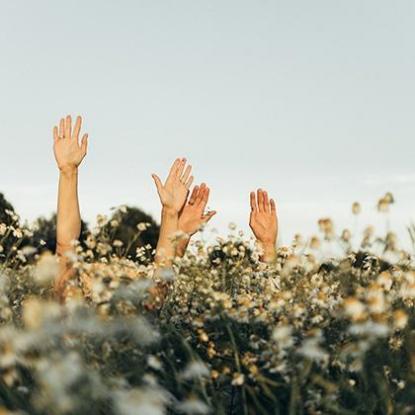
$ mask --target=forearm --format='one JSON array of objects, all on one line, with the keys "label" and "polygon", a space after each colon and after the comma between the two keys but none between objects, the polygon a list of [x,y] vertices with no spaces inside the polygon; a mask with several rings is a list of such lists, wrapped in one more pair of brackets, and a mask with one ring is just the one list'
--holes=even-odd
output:
[{"label": "forearm", "polygon": [[71,280],[75,273],[75,270],[70,265],[68,261],[67,261],[61,256],[59,266],[59,277],[55,280],[54,287],[54,292],[59,301],[64,301],[68,292],[68,281]]},{"label": "forearm", "polygon": [[155,263],[160,266],[166,267],[171,266],[173,260],[175,256],[176,246],[175,248],[176,243],[173,239],[178,230],[178,213],[174,211],[167,210],[163,208],[161,218],[161,224],[159,238],[156,250]]},{"label": "forearm", "polygon": [[59,180],[58,200],[57,221],[57,253],[61,255],[68,251],[70,251],[72,247],[72,242],[79,238],[81,230],[81,220],[78,197],[78,172],[77,167],[65,170],[61,170]]},{"label": "forearm", "polygon": [[276,243],[264,243],[260,241],[257,241],[257,243],[260,248],[262,252],[262,253],[260,257],[260,261],[266,263],[271,263],[275,261],[277,253],[276,250]]},{"label": "forearm", "polygon": [[178,241],[177,244],[176,249],[176,253],[177,257],[182,258],[184,255],[190,242],[190,236],[186,235],[182,235]]}]

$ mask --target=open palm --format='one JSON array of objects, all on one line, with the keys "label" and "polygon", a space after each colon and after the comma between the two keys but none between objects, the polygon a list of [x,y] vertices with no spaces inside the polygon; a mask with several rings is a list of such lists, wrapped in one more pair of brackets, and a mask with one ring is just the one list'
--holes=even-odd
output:
[{"label": "open palm", "polygon": [[77,117],[74,128],[72,130],[72,121],[71,116],[68,115],[65,120],[63,117],[60,121],[59,128],[56,125],[53,130],[54,142],[54,153],[56,161],[60,170],[64,170],[70,168],[76,168],[79,166],[86,155],[88,142],[88,134],[84,134],[80,143],[79,138],[82,122],[81,117]]},{"label": "open palm", "polygon": [[272,199],[269,200],[267,192],[260,189],[259,188],[256,195],[255,192],[251,192],[250,197],[251,210],[250,217],[250,226],[257,240],[266,245],[271,244],[275,244],[276,242],[278,230],[278,224],[275,201]]},{"label": "open palm", "polygon": [[195,186],[188,201],[184,206],[179,217],[179,225],[178,223],[179,230],[191,236],[195,234],[199,229],[213,217],[216,213],[215,211],[211,211],[205,214],[205,210],[209,199],[210,189],[203,183],[199,186]]},{"label": "open palm", "polygon": [[181,211],[186,201],[189,189],[193,181],[193,176],[190,175],[192,169],[190,165],[186,165],[186,159],[182,158],[183,159],[176,159],[171,168],[168,176],[164,185],[159,177],[154,174],[152,176],[156,185],[159,196],[164,209],[167,209],[177,213]]}]

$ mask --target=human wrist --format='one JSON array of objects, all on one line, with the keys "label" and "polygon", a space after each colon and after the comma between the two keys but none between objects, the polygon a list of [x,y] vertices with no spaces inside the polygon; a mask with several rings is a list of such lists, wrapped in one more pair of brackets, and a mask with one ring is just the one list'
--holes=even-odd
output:
[{"label": "human wrist", "polygon": [[276,254],[276,241],[259,241],[258,239],[258,244],[262,251],[262,258],[267,262],[271,261],[275,258]]},{"label": "human wrist", "polygon": [[179,237],[179,241],[183,241],[187,243],[191,238],[193,235],[179,228],[178,227]]},{"label": "human wrist", "polygon": [[276,242],[269,241],[265,242],[261,241],[258,241],[259,244],[264,251],[271,251],[276,249]]},{"label": "human wrist", "polygon": [[176,254],[179,258],[183,257],[185,253],[190,242],[190,237],[186,236],[188,235],[182,234],[177,242],[176,249]]},{"label": "human wrist", "polygon": [[181,224],[181,219],[179,216],[178,226],[178,230],[181,234],[181,239],[186,240],[190,240],[191,238],[197,231],[192,231],[188,229],[187,230],[185,225],[184,227],[182,222]]},{"label": "human wrist", "polygon": [[59,168],[60,174],[66,177],[72,177],[77,175],[78,171],[78,167],[74,165],[67,165],[63,166],[59,166]]},{"label": "human wrist", "polygon": [[179,213],[176,209],[164,206],[162,208],[162,217],[171,218],[178,218],[179,214]]}]

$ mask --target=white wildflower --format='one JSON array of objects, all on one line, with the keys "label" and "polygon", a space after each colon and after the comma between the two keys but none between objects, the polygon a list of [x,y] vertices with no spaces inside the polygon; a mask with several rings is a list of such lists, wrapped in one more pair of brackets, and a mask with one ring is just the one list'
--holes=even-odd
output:
[{"label": "white wildflower", "polygon": [[7,229],[7,225],[4,223],[0,223],[0,236],[4,236],[6,233]]},{"label": "white wildflower", "polygon": [[25,246],[27,247],[23,247],[21,251],[24,256],[29,256],[34,254],[38,251],[37,250],[35,247],[31,246]]},{"label": "white wildflower", "polygon": [[21,229],[18,228],[13,230],[13,236],[19,239],[23,238],[23,233]]},{"label": "white wildflower", "polygon": [[137,226],[138,231],[142,232],[146,230],[148,226],[148,224],[146,223],[138,223]]},{"label": "white wildflower", "polygon": [[148,345],[155,342],[159,337],[159,333],[153,329],[153,327],[149,324],[147,320],[141,317],[136,317],[133,321],[129,322],[128,326],[131,332],[134,336],[137,342],[138,342],[142,345]]},{"label": "white wildflower", "polygon": [[292,327],[290,326],[284,325],[286,326],[279,326],[275,328],[274,329],[272,333],[272,339],[278,343],[281,348],[288,348],[292,346],[294,342],[292,336]]},{"label": "white wildflower", "polygon": [[188,364],[188,365],[182,373],[181,371],[180,377],[185,380],[198,379],[202,377],[208,377],[210,373],[208,369],[203,362],[198,361],[194,361]]},{"label": "white wildflower", "polygon": [[34,278],[37,283],[41,285],[47,284],[55,280],[58,274],[59,269],[57,260],[55,256],[48,252],[42,255],[36,265],[34,272]]},{"label": "white wildflower", "polygon": [[245,381],[245,377],[244,374],[239,373],[235,373],[233,377],[232,384],[234,386],[239,386],[243,385]]},{"label": "white wildflower", "polygon": [[389,333],[389,327],[385,324],[369,321],[362,323],[358,324],[354,324],[349,328],[349,332],[354,335],[368,336],[381,337],[386,337]]},{"label": "white wildflower", "polygon": [[312,360],[321,362],[326,363],[330,355],[320,347],[319,344],[321,340],[319,336],[313,337],[305,340],[302,345],[299,349],[298,352],[302,355]]},{"label": "white wildflower", "polygon": [[345,313],[347,315],[353,319],[360,319],[364,315],[365,309],[365,305],[357,299],[355,298],[349,298],[345,299],[343,304]]},{"label": "white wildflower", "polygon": [[155,356],[153,355],[149,355],[147,358],[147,362],[148,366],[155,370],[161,370],[162,368],[162,364],[159,359]]},{"label": "white wildflower", "polygon": [[159,388],[150,387],[140,388],[116,392],[115,397],[115,406],[119,415],[163,415],[166,413],[165,409],[170,400],[166,392]]},{"label": "white wildflower", "polygon": [[155,276],[159,278],[163,281],[173,281],[175,277],[175,273],[172,267],[167,267],[159,269],[158,269],[155,274]]},{"label": "white wildflower", "polygon": [[206,415],[210,413],[210,409],[205,403],[200,400],[194,398],[190,398],[176,405],[177,410],[181,413],[187,414],[190,415]]},{"label": "white wildflower", "polygon": [[408,322],[408,315],[402,310],[396,310],[393,314],[394,324],[395,328],[399,330],[401,330],[405,328]]}]

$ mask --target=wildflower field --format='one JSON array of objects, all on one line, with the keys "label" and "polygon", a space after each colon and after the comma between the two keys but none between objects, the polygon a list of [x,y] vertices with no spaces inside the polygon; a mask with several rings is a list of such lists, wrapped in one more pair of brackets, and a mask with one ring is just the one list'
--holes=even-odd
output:
[{"label": "wildflower field", "polygon": [[[152,246],[141,246],[134,256],[125,256],[129,246],[114,238],[118,224],[101,215],[96,226],[77,247],[72,260],[77,271],[64,305],[54,299],[51,287],[58,271],[55,256],[44,250],[42,242],[37,246],[24,245],[22,241],[34,233],[30,226],[21,224],[15,212],[7,211],[8,222],[0,224],[0,414],[117,414],[121,415],[204,414],[415,414],[415,268],[413,253],[402,250],[394,234],[378,235],[370,225],[359,236],[346,229],[337,233],[330,218],[318,221],[320,234],[310,238],[297,236],[291,246],[279,247],[276,263],[263,265],[251,240],[231,227],[229,236],[208,244],[196,241],[172,269],[154,270]],[[389,193],[378,204],[379,211],[387,211],[393,199]],[[145,232],[147,224],[137,223],[137,233]],[[361,207],[356,202],[352,210],[357,216]]]}]

